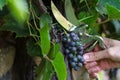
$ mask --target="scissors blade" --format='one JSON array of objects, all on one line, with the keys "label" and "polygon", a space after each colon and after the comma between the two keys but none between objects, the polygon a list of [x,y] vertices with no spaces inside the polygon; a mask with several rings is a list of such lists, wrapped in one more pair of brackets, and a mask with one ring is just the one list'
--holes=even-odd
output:
[{"label": "scissors blade", "polygon": [[61,26],[63,26],[66,30],[71,31],[72,31],[78,26],[76,26],[71,23],[65,18],[64,17],[59,11],[56,7],[54,3],[53,2],[52,0],[51,2],[51,6],[52,12],[55,18]]}]

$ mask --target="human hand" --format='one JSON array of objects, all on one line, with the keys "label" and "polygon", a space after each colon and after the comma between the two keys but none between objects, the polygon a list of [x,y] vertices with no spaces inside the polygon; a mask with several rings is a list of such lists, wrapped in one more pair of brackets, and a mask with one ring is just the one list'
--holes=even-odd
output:
[{"label": "human hand", "polygon": [[104,43],[110,48],[104,49],[106,50],[101,50],[101,49],[98,45],[94,48],[92,52],[87,53],[84,55],[83,56],[85,60],[85,66],[88,71],[88,72],[91,76],[92,77],[96,77],[96,73],[100,71],[101,70],[113,68],[120,67],[120,41],[110,39],[106,38],[104,38]]}]

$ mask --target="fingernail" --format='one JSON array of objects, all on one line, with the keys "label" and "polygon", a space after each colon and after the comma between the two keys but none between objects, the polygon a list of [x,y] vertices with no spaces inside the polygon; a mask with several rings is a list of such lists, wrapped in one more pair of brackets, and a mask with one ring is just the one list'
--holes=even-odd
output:
[{"label": "fingernail", "polygon": [[89,59],[89,55],[86,54],[83,56],[84,60],[88,60]]}]

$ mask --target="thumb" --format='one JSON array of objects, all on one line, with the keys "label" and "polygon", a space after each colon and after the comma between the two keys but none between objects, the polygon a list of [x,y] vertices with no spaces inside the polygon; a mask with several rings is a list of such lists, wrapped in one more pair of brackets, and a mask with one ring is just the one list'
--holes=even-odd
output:
[{"label": "thumb", "polygon": [[110,57],[109,56],[109,52],[106,48],[106,50],[99,51],[97,52],[93,52],[85,53],[83,56],[84,60],[88,62],[90,61],[94,61],[106,58]]}]

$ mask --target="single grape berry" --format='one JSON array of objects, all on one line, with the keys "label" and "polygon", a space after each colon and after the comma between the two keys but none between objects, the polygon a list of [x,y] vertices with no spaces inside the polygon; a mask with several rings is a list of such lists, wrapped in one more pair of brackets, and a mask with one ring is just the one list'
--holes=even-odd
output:
[{"label": "single grape berry", "polygon": [[72,37],[73,41],[77,41],[79,39],[76,37]]},{"label": "single grape berry", "polygon": [[76,66],[76,63],[72,61],[71,60],[70,64],[72,67]]},{"label": "single grape berry", "polygon": [[70,46],[75,46],[76,43],[72,41],[71,43],[70,41]]},{"label": "single grape berry", "polygon": [[69,58],[73,59],[74,57],[75,56],[71,53],[67,56],[69,56]]},{"label": "single grape berry", "polygon": [[65,42],[67,42],[67,38],[65,37],[63,37],[62,41]]},{"label": "single grape berry", "polygon": [[81,60],[82,56],[81,55],[77,55],[77,59],[80,60]]},{"label": "single grape berry", "polygon": [[75,65],[74,70],[78,71],[80,68],[81,67],[76,66]]},{"label": "single grape berry", "polygon": [[84,65],[80,62],[79,61],[77,65],[80,67],[82,67]]},{"label": "single grape berry", "polygon": [[71,50],[72,52],[76,52],[77,48],[76,50],[76,47],[72,47]]},{"label": "single grape berry", "polygon": [[71,42],[71,39],[68,38],[67,41],[67,43]]},{"label": "single grape berry", "polygon": [[65,53],[68,54],[70,53],[69,49],[65,49]]},{"label": "single grape berry", "polygon": [[75,62],[79,61],[78,60],[77,57],[74,57],[73,60]]},{"label": "single grape berry", "polygon": [[79,51],[78,50],[78,54],[83,55],[84,51],[83,53],[83,50]]},{"label": "single grape berry", "polygon": [[83,50],[83,46],[79,45],[78,48],[78,50]]},{"label": "single grape berry", "polygon": [[80,62],[84,64],[85,61],[83,57],[80,59]]},{"label": "single grape berry", "polygon": [[76,36],[77,35],[73,32],[71,32],[70,35],[72,37]]}]

